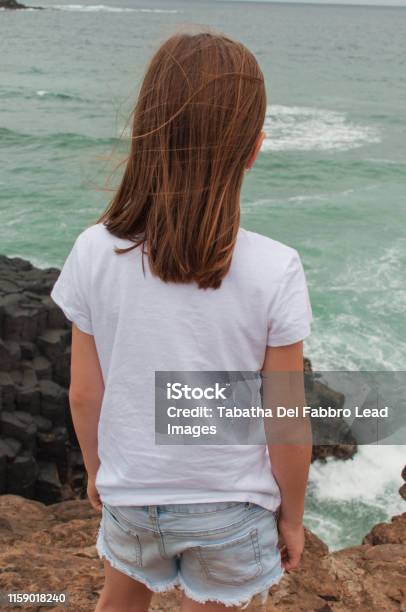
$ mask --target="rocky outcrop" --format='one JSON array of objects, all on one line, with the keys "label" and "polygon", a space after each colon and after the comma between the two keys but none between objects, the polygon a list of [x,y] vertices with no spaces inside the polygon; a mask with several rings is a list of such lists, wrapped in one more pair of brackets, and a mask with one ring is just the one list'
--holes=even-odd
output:
[{"label": "rocky outcrop", "polygon": [[58,268],[37,269],[30,263],[19,258],[0,257],[0,493],[12,493],[50,503],[74,496],[74,492],[83,486],[83,461],[75,448],[76,440],[68,409],[68,394],[71,330],[70,323],[48,295],[59,273]]},{"label": "rocky outcrop", "polygon": [[[313,446],[312,461],[319,460],[324,461],[329,457],[334,457],[338,459],[351,459],[357,451],[357,442],[343,417],[332,420],[327,420],[323,421],[319,419],[314,421],[315,431],[315,435],[322,439],[325,444]],[[334,409],[340,409],[344,407],[345,396],[340,392],[330,388],[325,384],[318,380],[318,373],[313,373],[311,361],[304,357],[305,388],[306,392],[306,401],[309,406],[316,407],[330,407]]]},{"label": "rocky outcrop", "polygon": [[371,611],[404,611],[406,604],[406,584],[404,577],[406,570],[406,512],[396,519],[399,529],[400,541],[394,544],[392,540],[392,528],[389,524],[385,538],[385,527],[382,527],[380,541],[375,543],[367,535],[362,545],[330,553],[323,543],[310,533],[306,533],[306,548],[300,568],[284,578],[280,585],[274,591],[268,611],[296,612],[300,610],[324,612]]},{"label": "rocky outcrop", "polygon": [[406,513],[392,518],[390,523],[380,523],[374,526],[370,533],[365,536],[362,543],[375,546],[385,544],[404,544],[406,536],[405,530],[406,524]]},{"label": "rocky outcrop", "polygon": [[[68,392],[70,365],[71,324],[49,296],[52,287],[59,273],[57,268],[39,269],[23,259],[0,256],[0,494],[14,494],[48,503],[53,503],[80,495],[85,489],[83,463],[70,417],[68,406]],[[341,407],[345,398],[342,394],[332,390],[315,378],[309,360],[305,358],[306,394],[309,405],[328,405]],[[344,444],[331,443],[313,448],[313,460],[333,456],[344,459],[352,457],[357,447],[344,421],[336,421]],[[336,430],[330,434],[338,439]]]},{"label": "rocky outcrop", "polygon": [[20,9],[24,9],[28,8],[28,7],[13,0],[0,0],[0,8],[12,10]]},{"label": "rocky outcrop", "polygon": [[44,7],[31,6],[27,6],[18,2],[15,0],[0,0],[0,9],[15,10],[27,9],[32,10],[32,9],[39,10],[43,9]]},{"label": "rocky outcrop", "polygon": [[[68,609],[77,612],[92,612],[103,584],[103,569],[95,548],[95,543],[100,517],[85,500],[73,500],[47,506],[37,502],[10,495],[3,495],[0,499],[0,591],[66,592],[69,598]],[[406,609],[406,512],[387,524],[380,524],[366,536],[362,545],[330,553],[326,545],[312,533],[307,530],[305,550],[300,567],[284,576],[280,584],[272,588],[267,608],[267,612],[343,612],[354,611],[401,612]],[[176,590],[169,593],[155,596],[150,610],[177,612],[182,594]],[[247,611],[258,612],[262,608],[254,601]],[[48,609],[60,610],[60,606]]]},{"label": "rocky outcrop", "polygon": [[405,481],[403,485],[400,487],[399,492],[399,493],[404,500],[406,500],[406,465],[405,465],[402,471],[402,473],[401,475],[404,481]]}]

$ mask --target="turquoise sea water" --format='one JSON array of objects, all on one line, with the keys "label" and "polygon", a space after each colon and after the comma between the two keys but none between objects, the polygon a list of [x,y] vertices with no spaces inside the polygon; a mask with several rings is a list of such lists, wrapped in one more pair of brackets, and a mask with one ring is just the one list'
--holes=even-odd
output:
[{"label": "turquoise sea water", "polygon": [[[294,246],[300,252],[307,274],[315,319],[312,335],[305,345],[316,369],[406,370],[405,312],[406,216],[405,199],[406,159],[406,65],[405,8],[386,8],[160,0],[105,0],[106,4],[63,4],[37,0],[47,11],[0,12],[0,187],[1,199],[0,252],[26,257],[39,266],[61,265],[76,235],[97,218],[110,197],[104,182],[126,148],[126,139],[117,140],[125,127],[147,57],[159,42],[177,28],[190,24],[210,25],[240,39],[254,51],[266,76],[268,95],[267,138],[253,171],[247,174],[242,197],[243,225]],[[397,491],[405,449],[398,447],[363,447],[353,462],[313,466],[306,522],[334,548],[358,541],[374,523],[402,510]]]}]

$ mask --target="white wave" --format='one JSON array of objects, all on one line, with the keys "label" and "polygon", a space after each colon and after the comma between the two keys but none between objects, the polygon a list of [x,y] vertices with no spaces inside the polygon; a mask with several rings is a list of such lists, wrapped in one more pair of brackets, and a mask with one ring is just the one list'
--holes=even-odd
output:
[{"label": "white wave", "polygon": [[71,4],[66,5],[55,5],[50,7],[59,10],[77,12],[99,12],[122,13],[158,13],[175,14],[180,11],[173,9],[143,8],[116,7],[105,5],[93,5]]},{"label": "white wave", "polygon": [[376,128],[356,124],[348,121],[345,114],[340,112],[315,108],[278,105],[268,105],[264,128],[267,135],[264,141],[262,151],[329,151],[333,150],[344,151],[361,146],[368,143],[375,143],[380,142],[379,134]]},{"label": "white wave", "polygon": [[42,97],[48,94],[48,93],[50,93],[45,90],[39,90],[35,92],[37,93],[36,94],[40,97]]},{"label": "white wave", "polygon": [[400,473],[405,464],[406,456],[406,446],[358,446],[358,451],[352,460],[344,461],[331,458],[325,463],[316,462],[312,464],[309,481],[314,495],[321,501],[331,501],[348,502],[359,501],[382,510],[389,517],[404,510],[404,502],[398,493],[398,489],[402,484]]},{"label": "white wave", "polygon": [[400,161],[391,160],[383,158],[367,158],[366,161],[368,162],[375,163],[381,165],[381,164],[394,165],[399,165],[404,163],[405,162],[398,160]]},{"label": "white wave", "polygon": [[394,290],[405,291],[406,288],[403,273],[405,261],[405,241],[402,239],[381,250],[376,246],[376,255],[373,259],[359,258],[354,258],[347,262],[340,273],[335,278],[334,284],[330,285],[330,290],[334,291],[353,290],[360,292],[380,291],[384,293],[387,300],[389,290]]},{"label": "white wave", "polygon": [[358,451],[353,459],[345,461],[329,458],[326,463],[316,462],[312,464],[310,472],[307,505],[304,522],[333,550],[358,544],[377,522],[388,521],[395,515],[405,511],[405,503],[397,492],[403,482],[400,473],[405,463],[406,453],[406,446],[359,446]]},{"label": "white wave", "polygon": [[299,203],[299,204],[304,202],[311,201],[309,202],[320,201],[324,201],[328,200],[331,195],[332,194],[313,194],[309,195],[302,195],[292,196],[288,198],[287,199],[288,202]]}]

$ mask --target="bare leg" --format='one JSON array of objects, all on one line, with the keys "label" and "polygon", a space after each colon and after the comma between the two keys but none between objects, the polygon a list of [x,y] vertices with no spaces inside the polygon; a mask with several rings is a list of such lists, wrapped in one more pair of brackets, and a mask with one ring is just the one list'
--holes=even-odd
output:
[{"label": "bare leg", "polygon": [[94,612],[147,612],[152,597],[152,593],[146,586],[114,568],[104,559],[105,583]]},{"label": "bare leg", "polygon": [[208,602],[204,604],[193,601],[184,594],[182,601],[180,612],[222,612],[226,611],[230,612],[234,611],[238,609],[238,607],[234,607],[227,606],[227,607],[222,604],[214,602]]}]

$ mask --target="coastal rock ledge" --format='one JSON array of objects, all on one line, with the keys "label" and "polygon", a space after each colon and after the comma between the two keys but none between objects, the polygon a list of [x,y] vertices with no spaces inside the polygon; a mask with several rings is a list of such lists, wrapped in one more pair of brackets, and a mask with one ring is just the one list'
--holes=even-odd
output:
[{"label": "coastal rock ledge", "polygon": [[45,7],[27,6],[25,5],[20,3],[15,0],[0,0],[0,9],[15,10],[24,10],[22,9],[33,10],[31,9],[40,10],[44,8]]},{"label": "coastal rock ledge", "polygon": [[0,9],[6,9],[11,10],[24,9],[29,8],[24,5],[19,3],[14,0],[0,0]]},{"label": "coastal rock ledge", "polygon": [[[86,500],[73,500],[51,505],[46,505],[14,495],[2,495],[0,502],[0,592],[65,592],[70,600],[67,609],[77,612],[93,611],[103,583],[102,564],[94,547],[100,518]],[[305,550],[300,568],[284,577],[280,584],[271,589],[267,612],[331,612],[366,611],[389,612],[406,610],[406,512],[391,521],[378,525],[366,537],[363,544],[331,553],[325,544],[312,533],[307,531]],[[175,591],[155,596],[150,610],[174,612],[179,611],[180,591]],[[259,603],[253,602],[247,611],[258,612],[262,609]],[[60,606],[46,609],[60,611]],[[10,606],[1,609],[10,610],[18,609]]]}]

